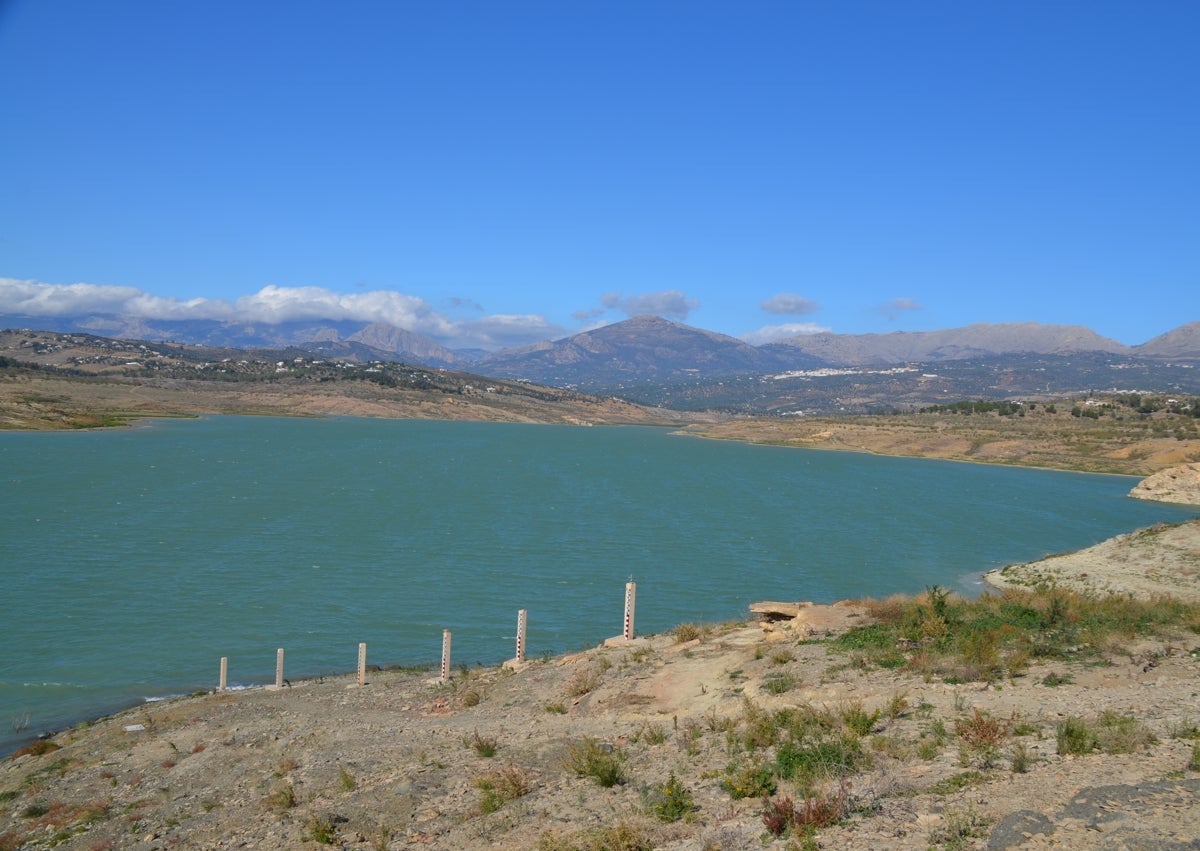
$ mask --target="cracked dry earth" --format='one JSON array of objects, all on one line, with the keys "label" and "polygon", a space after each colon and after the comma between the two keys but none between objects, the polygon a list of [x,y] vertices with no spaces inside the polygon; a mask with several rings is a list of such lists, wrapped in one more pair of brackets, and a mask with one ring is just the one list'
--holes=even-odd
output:
[{"label": "cracked dry earth", "polygon": [[[1024,676],[992,686],[951,684],[878,668],[864,670],[817,638],[863,620],[862,610],[842,605],[811,608],[793,623],[727,625],[687,642],[667,634],[526,664],[517,671],[490,668],[457,673],[448,684],[431,680],[429,672],[375,670],[362,688],[350,676],[179,699],[145,706],[53,737],[58,751],[6,760],[0,770],[0,848],[131,849],[318,848],[382,849],[587,848],[583,830],[624,824],[657,849],[799,848],[799,839],[773,839],[763,827],[761,798],[734,800],[722,784],[746,728],[748,708],[814,707],[834,714],[859,704],[882,715],[862,740],[871,765],[848,779],[852,812],[840,823],[815,832],[816,847],[837,849],[1014,848],[1200,849],[1200,775],[1189,769],[1200,716],[1200,636],[1111,648],[1108,666],[1034,665]],[[1097,717],[1104,712],[1135,717],[1147,735],[1131,754],[1058,755],[1055,727],[1069,716]],[[989,768],[961,751],[953,730],[977,709],[1010,725],[1011,735]],[[627,781],[608,789],[569,770],[563,758],[586,737],[623,756]],[[655,795],[673,773],[691,794],[696,808],[674,824],[653,819]],[[489,808],[481,787],[505,773],[517,779],[524,794]],[[1011,746],[1023,747],[1028,770],[1012,771]],[[494,756],[482,756],[479,743],[495,742]],[[782,677],[793,687],[772,694]],[[798,794],[785,782],[778,794]]]}]

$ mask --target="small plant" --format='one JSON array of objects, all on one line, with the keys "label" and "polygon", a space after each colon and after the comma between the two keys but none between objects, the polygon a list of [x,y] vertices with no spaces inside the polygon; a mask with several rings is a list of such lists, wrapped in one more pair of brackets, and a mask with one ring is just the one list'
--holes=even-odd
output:
[{"label": "small plant", "polygon": [[470,689],[462,693],[460,700],[463,706],[469,708],[479,705],[482,699],[480,692],[474,689]]},{"label": "small plant", "polygon": [[1026,773],[1029,769],[1032,759],[1027,746],[1024,742],[1017,742],[1012,745],[1009,755],[1010,757],[1011,769],[1013,773]]},{"label": "small plant", "polygon": [[844,736],[835,739],[805,743],[791,741],[779,746],[776,753],[776,770],[781,778],[794,779],[803,786],[811,786],[818,781],[828,779],[839,779],[847,776],[870,762],[869,756],[864,752],[860,740],[851,736]]},{"label": "small plant", "polygon": [[1171,724],[1169,728],[1168,735],[1173,739],[1200,739],[1200,727],[1192,719],[1188,718]]},{"label": "small plant", "polygon": [[994,718],[976,708],[971,717],[956,721],[956,733],[961,741],[961,748],[964,765],[969,764],[972,759],[976,760],[980,768],[987,769],[994,765],[1000,751],[1010,734],[1011,722]]},{"label": "small plant", "polygon": [[881,717],[881,711],[877,710],[868,714],[864,709],[861,701],[855,701],[842,706],[839,710],[839,714],[847,729],[856,736],[865,736],[873,730]]},{"label": "small plant", "polygon": [[347,792],[354,791],[357,786],[356,780],[344,767],[339,767],[339,782],[343,790]]},{"label": "small plant", "polygon": [[285,810],[293,808],[296,804],[295,790],[291,783],[287,783],[279,786],[267,796],[264,802],[269,807],[279,810]]},{"label": "small plant", "polygon": [[798,681],[796,677],[789,673],[785,672],[770,673],[764,678],[763,685],[763,690],[771,694],[777,695],[786,693],[794,688],[798,685]]},{"label": "small plant", "polygon": [[39,739],[34,742],[20,748],[12,754],[11,759],[16,759],[22,756],[28,755],[39,756],[59,750],[61,746],[47,739]]},{"label": "small plant", "polygon": [[1200,741],[1196,741],[1193,746],[1187,768],[1191,771],[1196,772],[1200,771]]},{"label": "small plant", "polygon": [[486,815],[496,812],[503,806],[505,800],[501,792],[488,780],[481,777],[475,784],[480,791],[479,810],[481,814]]},{"label": "small plant", "polygon": [[1097,748],[1098,741],[1095,733],[1085,719],[1077,716],[1070,716],[1056,726],[1057,753],[1061,755],[1082,755],[1090,753]]},{"label": "small plant", "polygon": [[1124,715],[1111,711],[1106,711],[1101,714],[1095,730],[1098,746],[1104,752],[1110,754],[1131,753],[1148,746],[1156,741],[1155,736],[1134,715]]},{"label": "small plant", "polygon": [[337,840],[337,832],[333,821],[330,817],[322,815],[315,815],[310,818],[307,826],[308,830],[307,839],[323,845],[333,845]]},{"label": "small plant", "polygon": [[498,747],[498,741],[496,737],[488,736],[481,736],[477,729],[476,729],[471,737],[469,737],[463,742],[468,746],[474,749],[477,755],[485,758],[489,758],[494,756]]},{"label": "small plant", "polygon": [[790,831],[796,825],[796,816],[794,800],[790,797],[784,796],[773,800],[768,796],[764,796],[762,818],[763,823],[769,833],[774,836],[779,837]]},{"label": "small plant", "polygon": [[532,787],[530,775],[522,768],[511,765],[476,779],[475,784],[480,791],[480,810],[482,814],[489,814],[501,808],[505,802],[519,798],[529,793]]},{"label": "small plant", "polygon": [[562,702],[551,702],[544,707],[546,711],[552,714],[565,714],[567,710],[565,706]]},{"label": "small plant", "polygon": [[890,720],[894,720],[903,716],[907,711],[909,707],[909,702],[905,693],[901,692],[897,692],[892,695],[887,707],[887,716]]},{"label": "small plant", "polygon": [[682,730],[680,731],[679,740],[680,747],[690,756],[695,756],[699,751],[699,743],[702,736],[702,731],[698,722],[694,719],[689,718],[685,723]]},{"label": "small plant", "polygon": [[941,750],[942,744],[937,738],[922,738],[917,746],[917,754],[919,758],[925,761],[930,761],[937,758]]},{"label": "small plant", "polygon": [[794,660],[794,654],[788,649],[785,648],[774,651],[771,655],[770,659],[773,664],[782,665]]},{"label": "small plant", "polygon": [[49,806],[42,802],[38,802],[27,805],[21,812],[21,816],[28,819],[33,818],[37,818],[47,814],[50,810]]},{"label": "small plant", "polygon": [[930,794],[937,795],[950,795],[986,782],[987,777],[979,771],[970,770],[944,779],[934,784],[929,789]]},{"label": "small plant", "polygon": [[1048,687],[1055,687],[1066,684],[1072,683],[1072,678],[1068,675],[1051,672],[1041,679],[1041,684]]},{"label": "small plant", "polygon": [[577,775],[591,777],[602,787],[608,788],[625,783],[627,778],[625,773],[622,754],[610,745],[604,745],[589,737],[585,737],[580,744],[569,746],[565,760],[566,767]]},{"label": "small plant", "polygon": [[642,726],[634,737],[634,741],[642,741],[650,745],[662,745],[666,740],[666,731],[659,725],[644,721]]},{"label": "small plant", "polygon": [[613,826],[588,829],[565,835],[554,831],[545,831],[538,838],[537,851],[653,851],[656,845],[654,838],[647,828],[622,821]]},{"label": "small plant", "polygon": [[599,671],[591,668],[577,670],[568,681],[566,685],[566,690],[569,696],[580,697],[591,692],[599,685],[601,677]]},{"label": "small plant", "polygon": [[928,837],[931,845],[940,845],[948,849],[964,849],[970,847],[967,843],[968,839],[980,838],[984,836],[987,827],[990,823],[990,819],[981,816],[969,807],[966,811],[948,810],[944,813],[944,823],[942,827],[933,829]]},{"label": "small plant", "polygon": [[672,631],[676,643],[683,643],[695,640],[700,638],[702,634],[700,627],[691,623],[677,625]]},{"label": "small plant", "polygon": [[775,794],[776,782],[770,767],[762,762],[757,756],[747,755],[731,763],[727,768],[721,786],[735,799],[755,798]]},{"label": "small plant", "polygon": [[764,825],[773,836],[781,836],[798,828],[812,829],[829,826],[842,818],[848,810],[849,800],[849,784],[844,782],[831,792],[815,794],[804,799],[798,809],[791,797],[784,797],[774,800],[764,795],[764,810],[762,817]]},{"label": "small plant", "polygon": [[652,811],[659,820],[666,822],[676,822],[690,814],[695,808],[694,799],[691,792],[678,780],[675,774],[671,772],[667,782],[661,787],[656,790],[652,796]]}]

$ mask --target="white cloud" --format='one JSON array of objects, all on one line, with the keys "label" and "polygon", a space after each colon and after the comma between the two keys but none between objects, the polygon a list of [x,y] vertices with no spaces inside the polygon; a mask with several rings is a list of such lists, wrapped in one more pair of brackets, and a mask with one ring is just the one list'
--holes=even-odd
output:
[{"label": "white cloud", "polygon": [[757,346],[783,339],[798,336],[832,332],[832,329],[812,323],[788,323],[784,324],[764,326],[754,331],[740,335],[740,339],[752,345]]},{"label": "white cloud", "polygon": [[780,293],[760,303],[760,308],[769,313],[783,315],[805,315],[817,312],[820,308],[816,302],[799,295],[787,293]]},{"label": "white cloud", "polygon": [[154,296],[132,287],[82,283],[70,284],[47,284],[35,281],[0,278],[0,312],[33,316],[70,316],[90,314],[121,314],[155,319],[198,318],[226,318],[232,309],[229,303],[199,299],[186,302]]},{"label": "white cloud", "polygon": [[653,293],[631,295],[627,296],[619,292],[610,292],[602,295],[600,301],[605,308],[616,309],[630,317],[648,314],[681,321],[686,320],[690,313],[700,306],[700,302],[689,298],[683,293],[677,290],[666,290]]},{"label": "white cloud", "polygon": [[318,320],[378,322],[426,335],[449,347],[495,348],[522,345],[564,335],[563,329],[538,315],[517,316],[503,315],[483,316],[467,322],[456,322],[433,310],[423,299],[388,290],[341,294],[319,287],[287,288],[272,285],[232,301],[200,298],[185,300],[155,296],[132,287],[86,284],[51,284],[0,277],[0,313],[39,316],[75,317],[99,314],[124,316],[149,320],[207,320],[281,323]]}]

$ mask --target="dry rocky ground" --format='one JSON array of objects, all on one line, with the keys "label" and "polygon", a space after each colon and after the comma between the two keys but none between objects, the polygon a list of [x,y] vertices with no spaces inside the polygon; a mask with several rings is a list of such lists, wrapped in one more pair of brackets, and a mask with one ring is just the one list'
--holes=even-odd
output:
[{"label": "dry rocky ground", "polygon": [[[531,660],[518,669],[457,670],[444,684],[431,672],[372,670],[364,687],[345,677],[157,702],[57,735],[51,752],[8,759],[0,770],[0,848],[128,849],[311,848],[586,848],[741,849],[764,848],[1200,848],[1196,737],[1200,735],[1200,636],[1188,629],[1166,637],[1109,639],[1098,661],[1038,663],[988,684],[882,667],[828,640],[870,620],[869,608],[843,603],[832,607],[800,606],[795,619],[691,628],[562,657]],[[825,726],[862,755],[845,781],[821,778],[808,793],[813,801],[845,801],[843,818],[809,836],[774,837],[766,830],[762,797],[735,798],[730,788],[753,786],[755,761],[777,759],[781,746],[753,747],[767,720],[785,708]],[[1118,719],[1128,752],[1060,755],[1055,732],[1070,717]],[[625,780],[607,788],[571,767],[573,755],[602,775],[603,760],[615,758]],[[781,780],[773,800],[805,798],[800,782]],[[1095,558],[1089,572],[1104,570],[1104,559]]]}]

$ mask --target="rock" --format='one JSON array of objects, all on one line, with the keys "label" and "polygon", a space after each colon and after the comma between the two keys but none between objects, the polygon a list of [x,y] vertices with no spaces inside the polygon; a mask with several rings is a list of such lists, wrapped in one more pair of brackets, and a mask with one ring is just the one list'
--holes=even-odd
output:
[{"label": "rock", "polygon": [[1129,495],[1135,498],[1166,502],[1200,505],[1200,463],[1191,463],[1163,470],[1148,477],[1131,490]]},{"label": "rock", "polygon": [[765,601],[750,604],[749,609],[751,613],[762,615],[764,620],[770,621],[777,620],[793,619],[797,617],[803,607],[813,605],[809,603]]}]

